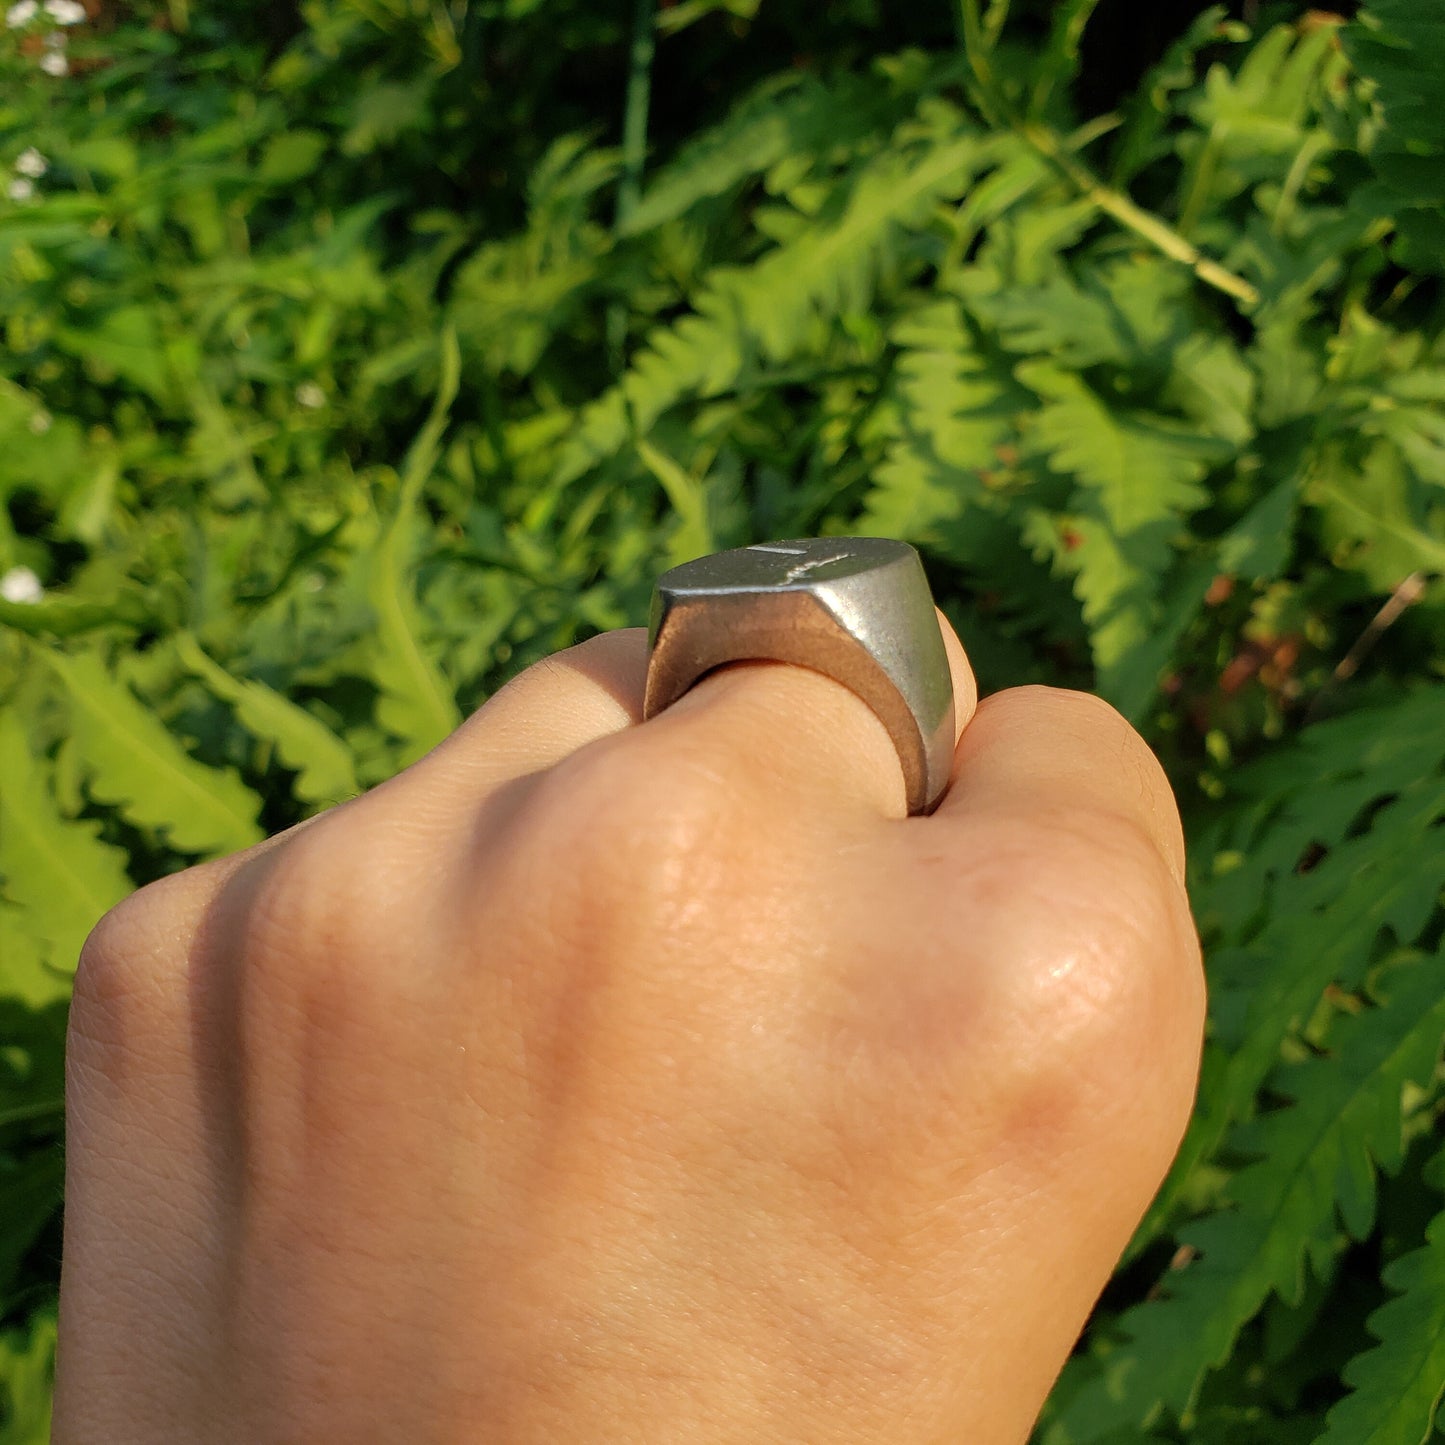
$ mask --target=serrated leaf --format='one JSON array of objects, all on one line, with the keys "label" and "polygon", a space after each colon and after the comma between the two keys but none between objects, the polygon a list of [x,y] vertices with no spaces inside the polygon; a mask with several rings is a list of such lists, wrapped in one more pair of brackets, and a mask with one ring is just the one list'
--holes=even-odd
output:
[{"label": "serrated leaf", "polygon": [[1083,519],[1073,524],[1074,551],[1051,549],[1062,570],[1078,570],[1076,592],[1091,630],[1100,691],[1127,717],[1137,722],[1155,697],[1161,678],[1183,635],[1201,612],[1210,583],[1220,574],[1258,581],[1275,577],[1285,568],[1292,548],[1291,527],[1297,504],[1297,486],[1291,479],[1267,493],[1215,544],[1202,548],[1169,573],[1155,590],[1147,572],[1131,566],[1123,548],[1093,520]]},{"label": "serrated leaf", "polygon": [[623,236],[646,232],[680,215],[701,200],[723,194],[747,178],[761,174],[793,148],[799,126],[808,124],[809,112],[824,106],[830,115],[843,116],[849,113],[821,85],[795,73],[772,77],[737,104],[723,122],[706,130],[653,177],[641,198],[618,228]]},{"label": "serrated leaf", "polygon": [[1369,1317],[1368,1328],[1380,1344],[1352,1360],[1343,1373],[1352,1392],[1329,1412],[1327,1430],[1318,1445],[1425,1445],[1431,1437],[1445,1387],[1445,1213],[1440,1213],[1428,1226],[1425,1246],[1395,1261],[1384,1271],[1383,1282],[1398,1294]]},{"label": "serrated leaf", "polygon": [[262,834],[256,822],[261,802],[232,770],[209,767],[195,760],[121,681],[109,673],[98,655],[36,651],[64,683],[72,704],[72,741],[87,776],[89,792],[99,802],[117,807],[130,822],[157,835],[180,851],[210,856],[238,850],[260,841]]},{"label": "serrated leaf", "polygon": [[[1090,636],[1100,691],[1128,716],[1135,717],[1153,691],[1163,660],[1151,643],[1157,635],[1156,601],[1160,572],[1168,560],[1175,522],[1162,518],[1122,536],[1109,524],[1098,498],[1085,494],[1079,498],[1082,510],[1060,516],[1034,514],[1024,532],[1025,539],[1052,558],[1057,569],[1074,576],[1074,586]],[[1206,578],[1197,590],[1202,598]]]},{"label": "serrated leaf", "polygon": [[1387,443],[1377,442],[1358,466],[1348,454],[1339,448],[1322,449],[1303,496],[1320,511],[1326,539],[1338,565],[1358,571],[1378,592],[1389,592],[1414,570],[1445,575],[1445,516],[1427,514],[1398,452]]},{"label": "serrated leaf", "polygon": [[1380,182],[1384,210],[1396,217],[1398,236],[1394,259],[1417,270],[1437,274],[1442,270],[1440,198],[1445,159],[1445,124],[1439,103],[1439,77],[1445,62],[1445,26],[1432,0],[1373,0],[1340,35],[1356,72],[1372,82],[1385,127],[1374,139],[1371,158]]},{"label": "serrated leaf", "polygon": [[1018,378],[1044,398],[1035,423],[1035,438],[1054,467],[1097,493],[1104,518],[1117,534],[1125,535],[1166,518],[1181,519],[1201,506],[1207,497],[1200,483],[1211,465],[1226,455],[1229,449],[1216,438],[1190,431],[1167,418],[1113,406],[1095,393],[1082,378],[1047,362],[1029,362],[1018,367]]},{"label": "serrated leaf", "polygon": [[1174,558],[1173,544],[1187,516],[1203,504],[1207,494],[1199,484],[1211,464],[1228,452],[1227,442],[1183,429],[1174,421],[1108,405],[1084,380],[1050,362],[1032,361],[1018,366],[1018,377],[1046,399],[1033,421],[1033,440],[1054,470],[1078,480],[1070,512],[1045,522],[1037,518],[1028,533],[1033,543],[1051,554],[1057,567],[1072,575],[1087,625],[1100,685],[1119,706],[1135,716],[1152,693],[1163,661],[1147,647],[1158,623],[1157,601],[1163,578]]},{"label": "serrated leaf", "polygon": [[1293,548],[1293,525],[1298,506],[1297,483],[1291,478],[1265,492],[1219,542],[1217,550],[1217,563],[1219,572],[1257,582],[1269,580],[1279,575],[1288,564]]},{"label": "serrated leaf", "polygon": [[901,349],[896,368],[898,398],[886,457],[876,472],[861,526],[866,531],[930,545],[937,544],[941,526],[958,522],[972,506],[988,503],[984,475],[999,464],[998,449],[1016,437],[1015,413],[1028,398],[1003,367],[981,353],[957,302],[945,298],[903,318],[891,339]]},{"label": "serrated leaf", "polygon": [[14,998],[29,1006],[39,1007],[69,993],[70,985],[68,976],[47,964],[48,949],[31,929],[35,925],[27,913],[0,898],[0,997]]},{"label": "serrated leaf", "polygon": [[366,562],[366,595],[376,615],[376,633],[367,651],[368,669],[380,692],[376,715],[383,728],[402,741],[401,763],[414,761],[454,730],[461,720],[450,687],[422,644],[419,612],[409,578],[409,552],[419,495],[432,471],[460,378],[460,356],[455,335],[448,331],[442,344],[442,376],[430,415],[412,445],[403,468],[396,504]]},{"label": "serrated leaf", "polygon": [[1240,1134],[1240,1150],[1257,1158],[1229,1185],[1230,1206],[1179,1232],[1198,1255],[1186,1268],[1160,1279],[1161,1295],[1125,1313],[1120,1323],[1128,1341],[1103,1360],[1101,1373],[1080,1388],[1044,1433],[1043,1445],[1088,1445],[1118,1430],[1145,1428],[1162,1408],[1186,1417],[1204,1373],[1227,1357],[1240,1330],[1273,1292],[1288,1300],[1298,1298],[1309,1249],[1334,1233],[1342,1189],[1373,1191],[1374,1163],[1392,1168],[1402,1150],[1402,1090],[1427,1079],[1438,1063],[1445,1029],[1445,972],[1435,958],[1393,972],[1387,1001],[1340,1028],[1329,1058],[1310,1061],[1278,1076],[1278,1089],[1293,1101]]},{"label": "serrated leaf", "polygon": [[[0,1222],[0,1319],[9,1314],[13,1303],[9,1297],[17,1272],[39,1236],[60,1207],[63,1170],[62,1150],[64,1047],[68,1000],[60,999],[37,1008],[17,998],[0,996]],[[0,1394],[6,1378],[0,1367]]]},{"label": "serrated leaf", "polygon": [[995,291],[980,278],[976,294],[969,294],[970,309],[997,332],[1000,343],[1010,350],[1027,355],[1049,355],[1059,366],[1078,371],[1104,363],[1125,363],[1138,352],[1123,318],[1102,286],[1088,289],[1078,286],[1062,274],[1055,274],[1039,285]]},{"label": "serrated leaf", "polygon": [[694,299],[692,312],[651,334],[623,380],[580,413],[549,473],[557,484],[571,482],[639,436],[645,436],[664,412],[688,396],[718,396],[736,385],[750,367],[776,364],[793,355],[811,339],[816,318],[867,307],[882,254],[906,226],[917,224],[942,198],[964,192],[972,178],[996,160],[1002,146],[975,133],[959,112],[941,105],[920,135],[919,121],[905,122],[907,137],[842,185],[828,220],[804,229],[795,241],[774,248],[752,265],[719,267]]},{"label": "serrated leaf", "polygon": [[183,633],[173,638],[181,664],[202,680],[213,694],[233,707],[240,722],[255,737],[273,743],[283,764],[298,774],[293,788],[298,797],[310,803],[332,804],[355,796],[359,788],[350,751],[322,721],[257,680],[235,678],[206,654],[192,635]]},{"label": "serrated leaf", "polygon": [[[0,1039],[5,1040],[0,1059],[0,1158],[33,1142],[48,1150],[59,1137],[63,1112],[64,1072],[64,1044],[69,1000],[60,998],[37,1008],[16,998],[0,996]],[[9,1215],[0,1210],[0,1219]]]},{"label": "serrated leaf", "polygon": [[[104,913],[132,890],[123,851],[99,841],[96,823],[65,818],[46,782],[50,769],[32,753],[23,728],[12,712],[0,712],[0,894],[23,911],[17,924],[41,943],[41,960],[55,970],[72,971],[87,934]],[[6,992],[8,965],[0,958],[0,993]],[[54,986],[54,997],[65,994],[64,973],[59,973]]]}]

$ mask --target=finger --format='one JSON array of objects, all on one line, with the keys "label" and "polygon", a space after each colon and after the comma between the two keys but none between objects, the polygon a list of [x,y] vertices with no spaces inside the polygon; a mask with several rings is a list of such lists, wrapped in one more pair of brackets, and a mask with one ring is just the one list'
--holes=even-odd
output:
[{"label": "finger", "polygon": [[1140,736],[1114,708],[1090,694],[1032,685],[1008,690],[982,700],[958,743],[949,791],[934,817],[942,823],[1004,813],[1021,816],[1052,814],[1077,820],[1108,819],[1138,827],[1156,847],[1177,882],[1183,884],[1185,857],[1183,832],[1173,792],[1159,762]]},{"label": "finger", "polygon": [[[681,699],[647,725],[660,744],[667,740],[708,753],[720,775],[762,784],[777,800],[825,810],[861,806],[870,812],[895,819],[907,813],[905,783],[898,752],[884,724],[860,698],[834,679],[805,667],[770,661],[733,662],[705,677]],[[975,678],[965,650],[947,619],[938,612],[955,698],[955,737],[967,727],[978,699]]]},{"label": "finger", "polygon": [[167,960],[193,952],[191,945],[220,899],[242,875],[261,876],[277,864],[273,855],[313,828],[323,828],[332,843],[370,824],[386,828],[388,854],[398,870],[410,865],[418,878],[428,871],[434,824],[454,825],[464,813],[457,801],[470,805],[491,786],[547,767],[591,740],[629,727],[640,719],[646,662],[646,630],[626,629],[601,635],[544,660],[515,677],[446,740],[409,769],[360,796],[310,818],[246,850],[174,873],[137,891],[109,913],[93,934],[83,976],[100,955],[128,958],[157,977],[157,989],[177,1012],[187,1007],[186,968]]},{"label": "finger", "polygon": [[508,682],[441,744],[410,771],[411,775],[449,773],[463,786],[492,785],[548,768],[587,744],[640,722],[647,661],[647,631],[641,627],[606,632],[535,663]]},{"label": "finger", "polygon": [[[957,1197],[1000,1222],[999,1248],[980,1250],[985,1292],[1025,1302],[977,1354],[972,1396],[986,1397],[986,1381],[1020,1358],[1037,1365],[1032,1398],[1042,1397],[1175,1155],[1193,1103],[1206,1008],[1199,950],[1182,883],[1184,851],[1177,810],[1162,768],[1134,729],[1107,704],[1086,694],[1029,686],[982,699],[958,744],[951,789],[936,814],[899,833],[897,857],[884,867],[869,859],[871,887],[914,895],[907,912],[931,923],[902,951],[885,931],[875,935],[863,1005],[909,1068],[942,1065],[928,1075],[932,1092],[955,1100],[953,1117],[984,1121],[992,1140],[976,1148]],[[853,936],[870,936],[862,885],[838,922]]]}]

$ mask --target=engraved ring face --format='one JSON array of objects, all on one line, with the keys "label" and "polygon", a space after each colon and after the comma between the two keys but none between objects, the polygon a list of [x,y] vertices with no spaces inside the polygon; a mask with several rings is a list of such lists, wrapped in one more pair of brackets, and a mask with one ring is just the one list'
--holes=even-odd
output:
[{"label": "engraved ring face", "polygon": [[768,659],[808,667],[829,676],[859,696],[883,722],[898,749],[911,813],[929,812],[942,796],[951,769],[954,741],[954,705],[950,670],[929,587],[917,552],[907,544],[879,538],[816,538],[766,543],[719,553],[674,568],[660,577],[653,599],[644,717],[654,716],[681,696],[705,674],[727,662]]}]

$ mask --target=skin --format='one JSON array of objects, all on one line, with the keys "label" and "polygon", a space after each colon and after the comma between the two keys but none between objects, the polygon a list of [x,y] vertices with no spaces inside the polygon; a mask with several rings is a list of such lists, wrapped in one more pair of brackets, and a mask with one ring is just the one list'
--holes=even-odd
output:
[{"label": "skin", "polygon": [[1177,1147],[1196,1088],[1204,1002],[1198,947],[1183,887],[1183,836],[1165,775],[1137,733],[1097,698],[1036,687],[977,697],[964,652],[947,626],[961,729],[950,793],[933,817],[906,819],[898,758],[877,719],[841,686],[803,669],[761,662],[722,669],[657,719],[639,725],[646,638],[637,630],[604,635],[522,673],[439,748],[392,781],[256,848],[149,885],[106,916],[88,943],[77,975],[68,1060],[68,1190],[54,1438],[56,1442],[757,1442],[1021,1442]]}]

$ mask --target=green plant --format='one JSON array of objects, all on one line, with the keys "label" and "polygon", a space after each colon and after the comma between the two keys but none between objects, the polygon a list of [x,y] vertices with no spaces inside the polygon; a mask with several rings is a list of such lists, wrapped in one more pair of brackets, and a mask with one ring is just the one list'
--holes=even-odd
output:
[{"label": "green plant", "polygon": [[58,1239],[61,1049],[70,970],[93,920],[132,887],[290,824],[411,762],[516,669],[591,630],[641,621],[652,575],[669,562],[761,537],[868,530],[916,542],[988,688],[1035,680],[1098,688],[1139,724],[1166,760],[1185,808],[1214,1003],[1199,1110],[1183,1151],[1040,1423],[1046,1445],[1118,1440],[1414,1445],[1428,1436],[1445,1379],[1440,948],[1445,857],[1445,344],[1439,267],[1445,140],[1432,99],[1445,54],[1441,0],[1377,0],[1354,22],[1281,4],[1252,27],[1210,8],[1103,114],[1080,112],[1094,0],[883,15],[872,4],[690,3],[629,16],[563,0],[309,0],[300,10],[169,4],[123,6],[65,34],[41,11],[0,35],[0,153],[12,175],[0,222],[6,348],[0,364],[0,1442],[45,1439]]}]

